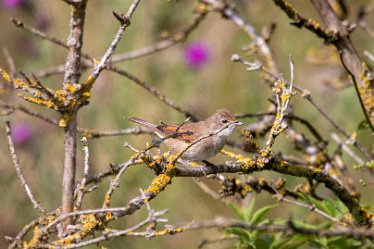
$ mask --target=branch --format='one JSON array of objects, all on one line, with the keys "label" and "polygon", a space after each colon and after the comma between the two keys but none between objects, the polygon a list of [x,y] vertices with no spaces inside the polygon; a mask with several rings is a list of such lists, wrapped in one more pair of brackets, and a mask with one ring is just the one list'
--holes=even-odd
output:
[{"label": "branch", "polygon": [[22,173],[18,158],[14,147],[11,135],[11,130],[10,123],[9,121],[5,121],[5,125],[7,138],[9,150],[12,157],[13,163],[15,167],[17,175],[27,195],[33,204],[34,208],[39,211],[43,215],[47,213],[47,211],[41,205],[34,197],[29,186],[28,185]]},{"label": "branch", "polygon": [[206,12],[199,12],[197,16],[189,26],[182,31],[169,38],[165,39],[147,47],[116,55],[112,56],[111,63],[115,63],[127,60],[130,60],[146,56],[166,49],[186,40],[190,33],[197,28],[200,23],[204,20],[206,16]]},{"label": "branch", "polygon": [[357,228],[342,228],[341,230],[319,229],[307,228],[298,226],[290,219],[286,224],[282,225],[268,224],[270,225],[260,225],[241,222],[237,221],[217,219],[218,220],[207,221],[199,223],[195,223],[190,226],[188,230],[196,229],[215,228],[240,228],[245,229],[249,231],[260,231],[273,234],[280,232],[286,234],[294,233],[308,235],[314,235],[320,237],[332,238],[333,237],[339,237],[359,239],[374,239],[374,233],[371,229]]},{"label": "branch", "polygon": [[364,226],[371,224],[370,215],[359,203],[359,197],[356,192],[352,192],[343,186],[335,179],[326,174],[319,169],[311,166],[306,168],[304,165],[296,165],[283,161],[271,157],[269,161],[264,163],[260,158],[256,158],[252,159],[231,153],[227,154],[237,158],[237,161],[229,164],[224,164],[214,165],[211,167],[178,168],[175,169],[175,177],[201,177],[212,174],[225,173],[241,173],[248,174],[253,172],[267,170],[277,172],[282,174],[308,178],[324,184],[329,189],[343,202],[353,216],[357,224]]},{"label": "branch", "polygon": [[183,108],[177,105],[170,99],[161,93],[154,87],[153,87],[146,82],[142,80],[134,75],[128,72],[117,67],[111,66],[110,65],[107,69],[110,71],[114,72],[129,79],[133,82],[140,86],[170,107],[179,112],[184,114],[187,117],[191,117],[192,122],[193,121],[198,121],[197,117]]},{"label": "branch", "polygon": [[88,142],[86,137],[82,137],[81,141],[84,153],[84,165],[83,178],[80,183],[78,188],[78,192],[76,201],[76,205],[78,210],[81,208],[83,197],[86,191],[86,185],[88,177],[89,169],[89,153]]},{"label": "branch", "polygon": [[134,0],[130,6],[125,16],[122,14],[120,15],[115,12],[113,12],[114,15],[121,24],[121,25],[116,35],[108,49],[98,64],[96,65],[94,70],[91,76],[92,78],[88,79],[95,81],[101,72],[106,66],[107,62],[114,52],[124,33],[131,22],[130,21],[132,16],[138,5],[140,1],[141,0]]},{"label": "branch", "polygon": [[273,186],[274,191],[278,194],[274,195],[274,196],[277,200],[292,204],[298,206],[306,208],[319,214],[332,221],[336,223],[340,220],[334,217],[333,217],[319,209],[314,205],[308,205],[304,203],[288,199],[283,195],[276,189]]},{"label": "branch", "polygon": [[[349,133],[342,128],[328,113],[324,111],[322,107],[313,99],[311,94],[309,90],[304,89],[297,85],[294,85],[293,88],[300,93],[303,98],[305,99],[323,115],[331,124],[334,127],[346,137],[346,139],[351,139]],[[273,81],[280,80],[284,80],[275,74],[274,74],[261,64],[248,62],[242,59],[239,55],[235,54],[231,57],[233,62],[239,62],[245,65],[249,66],[248,71],[259,70],[271,77]],[[357,140],[354,140],[352,144],[368,159],[374,158],[374,155],[366,150]]]},{"label": "branch", "polygon": [[[112,65],[106,65],[102,63],[101,65],[106,69],[116,73],[129,79],[149,92],[170,107],[179,112],[184,114],[187,117],[191,117],[191,121],[198,121],[197,117],[183,108],[177,105],[170,99],[161,93],[155,88],[151,86],[146,82],[131,74],[130,73]],[[26,25],[17,26],[23,28],[33,34],[50,41],[67,49],[67,45],[63,41],[53,38],[46,34],[40,31]],[[57,73],[63,73],[65,69],[63,65],[59,65],[36,72],[35,75],[38,77],[45,77]],[[88,55],[82,53],[82,57],[86,58],[88,60],[83,62],[82,69],[87,68],[93,65],[94,59]],[[87,83],[87,88],[91,88],[96,78],[90,77]],[[194,27],[194,25],[190,26],[192,27],[181,33],[187,36]],[[98,69],[96,65],[93,76]],[[107,53],[112,53],[112,50],[108,49]],[[201,21],[196,21],[196,25]],[[175,37],[176,40],[178,36]],[[183,38],[178,38],[179,39]]]},{"label": "branch", "polygon": [[271,72],[277,74],[280,72],[274,58],[273,52],[272,51],[263,37],[256,32],[255,28],[236,13],[236,11],[227,4],[224,4],[217,0],[199,0],[215,11],[219,12],[225,17],[232,21],[235,24],[242,29],[253,39],[255,44],[258,48],[261,54],[264,58],[268,67],[269,67]]},{"label": "branch", "polygon": [[[84,25],[87,0],[81,0],[81,1],[71,5],[70,32],[68,39],[67,45],[69,49],[68,55],[66,60],[65,69],[64,81],[63,85],[65,90],[71,85],[76,86],[79,82],[81,75],[81,51],[83,43],[83,29]],[[76,137],[77,123],[76,121],[79,105],[75,105],[75,107],[66,114],[62,114],[68,116],[69,122],[67,122],[64,132],[64,159],[62,193],[62,212],[64,215],[73,211],[74,203],[75,180],[76,166]],[[62,227],[62,234],[64,233],[66,228],[72,221],[72,219],[67,219]],[[75,92],[70,94],[69,98],[75,99]]]},{"label": "branch", "polygon": [[315,33],[327,43],[331,43],[336,47],[339,52],[342,64],[352,78],[356,91],[359,97],[359,101],[364,112],[366,118],[373,131],[374,129],[374,107],[372,104],[372,97],[374,94],[374,82],[368,67],[359,57],[357,52],[350,38],[351,27],[343,22],[334,11],[328,1],[324,0],[311,0],[324,23],[326,24],[328,31],[321,29],[319,24],[314,21],[310,22],[305,22],[306,19],[301,17],[293,7],[287,2],[283,0],[273,0],[275,4],[281,8],[287,15],[297,23],[301,23],[298,27],[305,27],[314,33]]},{"label": "branch", "polygon": [[[98,138],[111,136],[132,135],[132,134],[136,135],[141,134],[150,133],[152,132],[148,129],[141,127],[130,128],[117,130],[92,130],[82,127],[77,127],[77,131],[81,133],[82,136],[86,136],[88,138]],[[6,108],[12,111],[18,110],[33,117],[37,118],[55,126],[59,126],[59,121],[55,119],[50,118],[39,113],[35,111],[28,109],[27,107],[20,104],[15,104],[3,103],[0,99],[0,107]]]},{"label": "branch", "polygon": [[288,2],[284,0],[273,0],[275,4],[285,12],[289,18],[293,20],[295,22],[291,23],[291,24],[299,28],[303,27],[307,29],[321,38],[328,43],[329,43],[333,42],[337,40],[337,35],[335,32],[327,30],[322,28],[321,25],[314,20],[313,19],[309,19],[302,17],[292,5]]}]

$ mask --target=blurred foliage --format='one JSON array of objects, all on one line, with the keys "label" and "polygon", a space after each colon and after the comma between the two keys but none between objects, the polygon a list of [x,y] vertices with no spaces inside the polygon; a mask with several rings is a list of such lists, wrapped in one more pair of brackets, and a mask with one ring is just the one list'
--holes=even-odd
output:
[{"label": "blurred foliage", "polygon": [[[309,235],[298,234],[290,236],[281,232],[270,232],[251,231],[247,229],[234,227],[226,229],[225,232],[239,237],[236,248],[260,249],[261,248],[281,249],[306,248],[370,248],[374,245],[372,241],[368,240],[360,240],[348,238],[345,238],[341,236],[330,238],[321,237],[313,235]],[[240,221],[254,225],[285,225],[288,221],[284,219],[270,219],[266,217],[268,212],[278,207],[278,205],[267,205],[255,210],[255,199],[248,206],[240,208],[234,204],[230,205],[230,206]],[[331,199],[320,201],[313,199],[312,202],[316,207],[333,217],[338,217],[347,211],[345,207],[341,202]],[[332,222],[325,222],[318,224],[305,223],[303,220],[292,220],[293,224],[300,228],[313,229],[327,229],[332,226]]]},{"label": "blurred foliage", "polygon": [[[236,113],[245,113],[266,111],[271,90],[262,82],[257,73],[247,73],[241,65],[232,63],[229,59],[233,53],[241,53],[242,47],[251,43],[250,39],[234,25],[217,15],[210,15],[186,42],[161,52],[139,59],[121,62],[119,66],[133,73],[157,88],[180,105],[201,117],[206,117],[219,108],[225,107]],[[237,0],[239,13],[258,30],[273,23],[278,25],[270,42],[282,71],[287,75],[289,71],[287,59],[290,53],[294,57],[297,83],[312,92],[313,97],[349,132],[357,131],[357,139],[367,147],[372,147],[374,141],[368,129],[358,129],[364,117],[354,90],[343,74],[343,88],[337,89],[335,84],[343,72],[340,64],[331,56],[320,59],[323,63],[315,63],[314,55],[324,56],[325,45],[311,33],[289,25],[289,20],[271,1],[253,0]],[[63,1],[24,0],[24,4],[14,8],[0,7],[1,38],[0,47],[7,49],[14,60],[17,69],[30,73],[59,64],[63,64],[66,58],[66,50],[35,37],[10,23],[9,18],[14,17],[63,40],[67,38],[70,10]],[[130,116],[136,116],[155,122],[162,120],[168,123],[178,123],[184,120],[182,114],[170,109],[147,92],[123,77],[105,71],[95,84],[90,105],[82,109],[78,121],[80,126],[99,130],[120,129],[134,126],[125,119]],[[62,130],[16,111],[9,119],[13,125],[27,125],[32,133],[29,138],[16,146],[24,174],[38,200],[51,210],[60,205],[63,152]],[[117,54],[146,46],[160,40],[167,34],[174,34],[188,25],[192,20],[195,1],[149,1],[143,0],[135,14],[130,27],[118,48]],[[172,224],[184,223],[192,220],[213,219],[216,215],[229,216],[231,211],[226,205],[209,198],[194,185],[191,179],[173,179],[173,185],[150,204],[155,209],[170,209],[167,217]],[[5,132],[0,132],[0,208],[4,214],[0,222],[0,247],[5,247],[4,235],[14,236],[25,224],[36,217],[36,212],[27,198],[16,175],[5,141]],[[112,17],[112,11],[125,12],[131,1],[112,0],[108,1],[89,1],[84,38],[84,52],[99,58],[109,45],[118,27],[117,21]],[[260,233],[232,229],[225,232],[240,235],[240,244],[250,248],[291,248],[305,244],[325,248],[361,248],[361,242],[342,238],[326,239],[298,236],[286,239],[278,234],[265,235]],[[94,138],[89,143],[91,158],[91,174],[103,171],[109,167],[109,162],[124,162],[131,153],[121,146],[127,141],[137,148],[143,148],[150,139],[146,136]],[[302,223],[306,215],[315,217],[306,210],[283,204],[278,207],[268,205],[273,202],[270,195],[264,194],[258,196],[250,195],[249,207],[232,207],[242,221],[255,221],[259,224],[282,222],[273,217],[287,218],[292,209],[293,217]],[[157,238],[148,241],[143,238],[121,238],[104,245],[113,248],[187,248],[196,247],[201,239],[217,236],[218,232],[211,230],[200,230],[169,237]],[[146,188],[154,174],[144,166],[130,168],[121,181],[121,190],[114,194],[113,205],[120,205],[139,194],[138,188]],[[303,99],[298,96],[291,103],[294,113],[300,114],[315,125],[326,139],[333,129],[329,123]],[[184,61],[184,51],[187,45],[194,42],[204,43],[211,53],[208,62],[198,68],[191,68]],[[374,51],[374,41],[358,27],[351,35],[361,55],[363,50]],[[357,183],[360,179],[369,184],[357,187],[362,194],[362,203],[372,206],[373,200],[371,191],[373,178],[364,172],[358,172]],[[96,207],[102,200],[110,181],[106,180],[101,188],[86,197],[85,208]],[[291,1],[304,15],[319,19],[308,1]],[[354,21],[359,7],[369,2],[366,0],[349,1],[350,19]],[[63,78],[60,74],[42,80],[53,89],[61,86]],[[275,145],[275,150],[281,149],[285,152],[294,151],[292,147],[286,147],[286,138],[281,135]],[[83,165],[82,153],[79,149],[77,175],[81,177]],[[327,212],[335,212],[334,204],[318,203]],[[46,115],[57,117],[54,113],[35,106],[29,106]],[[134,224],[142,217],[130,217],[125,221],[126,225]],[[255,174],[270,179],[277,174],[269,172]],[[0,67],[7,68],[5,57],[0,55]],[[286,177],[290,186],[297,185],[297,179]],[[254,199],[257,205],[263,207],[254,212]],[[19,102],[15,93],[9,101]],[[338,146],[332,142],[328,149],[333,150]],[[368,19],[368,23],[374,23],[372,14]],[[0,121],[0,130],[4,131],[4,124]],[[146,215],[143,209],[138,216]],[[221,155],[216,160],[226,160]],[[248,60],[254,60],[253,56],[248,55]],[[271,215],[264,216],[271,210]],[[348,173],[352,173],[352,166]]]}]

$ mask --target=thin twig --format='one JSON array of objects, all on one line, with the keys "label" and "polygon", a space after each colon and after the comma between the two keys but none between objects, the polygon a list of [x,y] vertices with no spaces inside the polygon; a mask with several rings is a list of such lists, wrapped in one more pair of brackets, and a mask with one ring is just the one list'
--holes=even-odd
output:
[{"label": "thin twig", "polygon": [[206,184],[203,182],[198,178],[194,177],[193,180],[200,189],[204,192],[210,196],[215,200],[221,201],[227,204],[230,203],[229,201],[223,198],[221,198],[221,196],[213,190]]},{"label": "thin twig", "polygon": [[[294,88],[297,90],[302,93],[302,97],[306,99],[330,122],[332,126],[338,130],[347,140],[351,138],[350,134],[346,131],[321,107],[312,97],[310,93],[310,92],[303,90],[299,88]],[[355,139],[352,143],[367,159],[372,159],[373,155],[368,151]]]},{"label": "thin twig", "polygon": [[266,142],[266,150],[270,151],[270,148],[274,145],[275,139],[287,126],[283,123],[283,119],[288,115],[287,110],[288,106],[293,95],[294,75],[294,64],[291,56],[289,56],[290,71],[290,81],[288,89],[286,85],[287,84],[282,75],[281,75],[279,80],[274,83],[273,91],[275,94],[277,102],[277,113],[272,127],[270,133]]},{"label": "thin twig", "polygon": [[94,183],[92,184],[98,183],[105,179],[105,178],[110,176],[115,175],[124,167],[128,167],[141,164],[143,163],[143,160],[139,159],[135,160],[135,161],[128,165],[128,162],[122,163],[118,165],[111,164],[110,169],[109,169],[105,171],[89,177],[86,184],[89,184]]},{"label": "thin twig", "polygon": [[357,20],[358,24],[370,37],[374,38],[374,29],[371,27],[369,25],[365,19],[367,15],[369,15],[374,9],[374,3],[372,2],[367,6],[361,6],[357,14]]},{"label": "thin twig", "polygon": [[222,243],[223,241],[232,240],[238,240],[240,237],[237,235],[233,235],[227,234],[229,235],[223,235],[219,238],[213,239],[205,239],[198,245],[198,249],[200,249],[210,244]]},{"label": "thin twig", "polygon": [[210,6],[216,11],[221,13],[239,27],[247,33],[254,41],[254,42],[265,59],[267,65],[273,73],[278,74],[279,70],[275,61],[273,53],[266,41],[262,36],[258,34],[254,27],[249,23],[244,20],[229,4],[220,4],[220,2],[216,0],[199,0],[209,6]]},{"label": "thin twig", "polygon": [[182,31],[176,34],[175,35],[150,46],[135,50],[112,56],[111,63],[115,63],[127,60],[130,60],[146,56],[164,50],[177,44],[184,41],[189,35],[202,21],[206,17],[206,13],[205,12],[201,13],[198,13],[198,15],[189,26]]},{"label": "thin twig", "polygon": [[368,51],[364,51],[364,55],[368,58],[373,62],[374,62],[374,55]]},{"label": "thin twig", "polygon": [[39,218],[32,221],[28,224],[22,228],[22,229],[17,235],[17,236],[13,238],[13,242],[12,243],[9,247],[9,249],[13,249],[17,247],[20,240],[25,237],[27,233],[37,225],[39,224],[39,220],[40,220]]},{"label": "thin twig", "polygon": [[127,15],[120,15],[113,12],[114,16],[120,21],[121,25],[111,44],[104,55],[100,61],[96,66],[95,64],[95,68],[92,74],[93,80],[95,80],[99,75],[101,71],[105,68],[107,63],[109,59],[115,51],[121,39],[130,23],[131,18],[138,5],[140,1],[141,0],[134,0],[130,6],[126,14]]},{"label": "thin twig", "polygon": [[13,59],[9,52],[6,48],[3,48],[3,53],[6,59],[7,63],[9,67],[9,69],[13,78],[15,77],[16,73],[17,73],[15,64]]},{"label": "thin twig", "polygon": [[274,196],[277,200],[285,202],[298,206],[302,207],[307,208],[312,211],[314,211],[319,214],[332,221],[336,223],[340,220],[334,217],[333,217],[319,209],[313,205],[308,205],[304,203],[288,199],[283,195],[275,188],[273,186],[273,188],[276,193]]},{"label": "thin twig", "polygon": [[83,177],[80,184],[78,188],[78,192],[76,201],[76,205],[78,209],[79,210],[81,206],[83,198],[84,195],[86,190],[85,191],[89,170],[89,153],[88,142],[86,137],[82,137],[81,141],[84,153],[84,166]]},{"label": "thin twig", "polygon": [[[97,138],[113,136],[131,135],[132,134],[137,135],[139,134],[150,133],[152,132],[148,129],[141,127],[130,128],[117,130],[90,130],[86,128],[82,127],[77,127],[77,131],[83,135],[89,138]],[[53,125],[57,126],[59,125],[59,121],[55,119],[50,118],[28,108],[20,104],[13,104],[5,103],[0,100],[0,107],[6,108],[12,111],[18,110],[33,117],[35,117]]]},{"label": "thin twig", "polygon": [[336,230],[326,229],[318,229],[306,228],[298,226],[291,220],[283,225],[270,224],[266,225],[260,225],[241,222],[232,220],[217,219],[211,221],[197,222],[191,225],[188,230],[196,229],[215,228],[240,228],[245,229],[249,231],[261,231],[273,234],[276,233],[281,232],[285,234],[294,233],[308,235],[314,235],[320,237],[332,238],[333,237],[339,237],[359,239],[374,239],[374,233],[372,230],[365,228],[342,228],[341,230],[335,229]]},{"label": "thin twig", "polygon": [[160,94],[159,90],[149,84],[143,80],[142,80],[136,76],[124,70],[117,67],[111,66],[110,66],[106,68],[108,69],[108,70],[116,73],[129,79],[133,82],[140,86],[170,107],[179,112],[184,114],[187,117],[191,117],[191,120],[195,122],[198,121],[197,117],[183,108],[175,104],[176,103],[161,93]]},{"label": "thin twig", "polygon": [[15,25],[20,28],[24,29],[36,35],[45,40],[47,40],[53,43],[63,47],[67,49],[69,49],[69,46],[64,42],[45,33],[40,31],[39,30],[28,25],[21,21],[14,18],[11,18],[10,21]]},{"label": "thin twig", "polygon": [[42,207],[42,205],[37,201],[36,200],[33,195],[30,188],[26,182],[26,181],[22,173],[18,157],[17,157],[12,138],[10,123],[9,121],[5,121],[5,125],[8,144],[9,149],[12,157],[13,163],[15,167],[17,175],[27,195],[33,204],[34,208],[39,211],[43,215],[47,213],[46,209]]},{"label": "thin twig", "polygon": [[115,189],[119,187],[119,181],[124,172],[126,171],[129,166],[133,165],[133,163],[138,159],[135,157],[133,157],[121,168],[115,177],[115,178],[111,180],[109,189],[108,190],[106,193],[104,202],[102,205],[103,208],[108,208],[110,205],[111,196],[113,193]]},{"label": "thin twig", "polygon": [[203,140],[216,135],[217,134],[228,128],[229,125],[226,125],[221,128],[217,130],[206,135],[200,137],[195,140],[187,145],[184,149],[177,154],[172,163],[174,164],[179,158],[181,158],[184,153],[193,146],[198,143],[202,141]]},{"label": "thin twig", "polygon": [[[101,236],[81,242],[68,245],[65,245],[64,248],[78,248],[86,246],[93,244],[96,244],[102,241],[105,241],[111,238],[122,236],[133,236],[134,232],[135,231],[144,226],[147,224],[154,222],[154,219],[167,213],[167,209],[162,211],[154,212],[152,216],[149,216],[144,220],[140,222],[132,227],[125,230],[112,230],[108,232]],[[51,244],[40,245],[39,244],[40,248],[48,248],[53,247],[54,242],[49,243]],[[118,209],[101,209],[104,210],[113,210],[108,212],[117,212],[123,210],[120,208],[116,208]],[[148,231],[144,233],[148,233],[146,234],[149,235]]]},{"label": "thin twig", "polygon": [[[328,113],[324,111],[322,107],[315,101],[314,100],[311,95],[311,92],[307,90],[302,88],[299,86],[294,84],[293,88],[298,92],[299,92],[304,99],[305,99],[324,116],[324,118],[328,120],[334,128],[335,128],[347,138],[345,139],[350,139],[350,137],[349,133],[342,128]],[[374,158],[373,157],[373,155],[369,152],[356,140],[351,144],[354,146],[368,159]],[[274,74],[265,67],[262,65],[260,65],[256,67],[256,70],[260,70],[264,73],[271,77],[274,81],[279,80],[282,78]],[[237,62],[239,62],[245,65],[250,65],[250,67],[253,66],[253,63],[250,63],[241,58],[240,56],[236,54],[232,56],[232,61]]]},{"label": "thin twig", "polygon": [[[135,50],[112,56],[109,63],[115,63],[123,61],[137,58],[152,54],[166,49],[184,41],[190,34],[201,22],[206,17],[206,13],[204,12],[198,15],[190,25],[184,30],[178,33],[173,36],[150,46]],[[67,46],[65,42],[59,39],[52,37],[45,33],[32,27],[22,23],[22,22],[14,19],[13,23],[31,33],[56,44],[66,48]],[[42,70],[40,70],[34,74],[40,78],[45,77],[56,74],[62,74],[66,66],[62,64],[60,65],[53,66]],[[90,62],[95,61],[88,55],[82,52],[82,56]],[[89,66],[85,63],[84,69]],[[23,25],[17,25],[17,23],[21,24]]]},{"label": "thin twig", "polygon": [[[101,65],[106,69],[114,72],[129,79],[149,92],[167,105],[179,112],[183,113],[187,117],[191,117],[192,121],[198,121],[198,119],[192,114],[183,108],[176,105],[173,101],[162,94],[155,88],[151,86],[146,82],[131,74],[126,71],[112,65],[105,65],[108,59],[107,57],[103,57]],[[62,41],[56,38],[53,38],[46,34],[34,28],[25,25],[21,25],[17,27],[21,27],[30,32],[42,38],[50,41],[65,48],[67,48],[68,45]],[[65,73],[65,65],[58,65],[50,68],[41,70],[35,73],[36,77],[45,77],[57,73]],[[83,61],[83,66],[86,68],[92,65],[95,60],[87,54],[82,53],[82,56],[88,61]],[[103,70],[96,65],[93,75],[97,75],[97,70]],[[188,29],[182,34],[189,34],[190,30]],[[113,53],[113,50],[108,49],[107,53]],[[189,29],[193,29],[193,24]],[[92,78],[93,82],[96,78]]]},{"label": "thin twig", "polygon": [[353,152],[339,137],[336,133],[332,133],[331,136],[334,141],[340,145],[341,145],[343,150],[353,159],[359,164],[365,163],[364,162],[364,160],[362,159]]}]

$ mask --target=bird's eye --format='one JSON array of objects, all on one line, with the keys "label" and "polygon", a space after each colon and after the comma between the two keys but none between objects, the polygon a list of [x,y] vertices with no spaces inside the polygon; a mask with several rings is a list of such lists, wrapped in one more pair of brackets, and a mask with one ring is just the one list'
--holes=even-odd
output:
[{"label": "bird's eye", "polygon": [[223,124],[227,124],[228,122],[228,120],[226,119],[222,119],[221,122]]}]

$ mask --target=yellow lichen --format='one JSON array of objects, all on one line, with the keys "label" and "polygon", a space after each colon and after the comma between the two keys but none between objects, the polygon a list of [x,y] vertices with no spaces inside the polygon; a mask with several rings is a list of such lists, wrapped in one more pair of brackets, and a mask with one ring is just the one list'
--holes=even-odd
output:
[{"label": "yellow lichen", "polygon": [[95,78],[91,75],[90,75],[87,80],[85,84],[89,86],[92,86],[95,81]]},{"label": "yellow lichen", "polygon": [[110,205],[111,199],[110,195],[105,195],[104,199],[104,203],[105,207],[109,207]]},{"label": "yellow lichen", "polygon": [[90,214],[85,216],[82,218],[82,223],[83,223],[82,227],[85,232],[88,232],[92,230],[99,222],[96,218],[94,214]]},{"label": "yellow lichen", "polygon": [[91,97],[91,93],[88,91],[82,93],[82,97],[87,99]]},{"label": "yellow lichen", "polygon": [[16,80],[13,80],[14,87],[17,88],[21,88],[28,89],[29,87],[23,80],[19,79],[14,79]]},{"label": "yellow lichen", "polygon": [[207,12],[208,9],[206,4],[202,3],[199,3],[196,9],[199,13],[203,13],[202,14]]},{"label": "yellow lichen", "polygon": [[54,109],[57,108],[53,103],[51,100],[46,100],[38,98],[33,97],[25,96],[21,94],[18,95],[18,96],[30,102],[35,104],[44,106],[50,109]]},{"label": "yellow lichen", "polygon": [[146,193],[158,194],[159,193],[170,183],[171,179],[171,177],[166,174],[161,174],[159,175],[153,179],[151,185],[146,189],[143,191]]},{"label": "yellow lichen", "polygon": [[0,74],[4,79],[6,81],[9,83],[13,82],[12,81],[11,77],[10,76],[5,70],[0,67]]},{"label": "yellow lichen", "polygon": [[112,220],[113,218],[113,213],[111,212],[107,212],[105,216],[105,221],[108,222]]},{"label": "yellow lichen", "polygon": [[256,162],[250,158],[245,157],[242,155],[231,152],[225,150],[221,150],[221,153],[230,157],[236,160],[237,162],[241,163],[243,168],[246,169],[252,167],[256,165]]},{"label": "yellow lichen", "polygon": [[31,240],[26,244],[25,248],[34,248],[37,243],[38,242],[40,238],[39,231],[39,227],[37,226],[35,226],[33,232],[33,236]]},{"label": "yellow lichen", "polygon": [[67,128],[67,123],[65,119],[61,118],[59,121],[59,122],[58,126],[61,127],[65,128],[66,126]]},{"label": "yellow lichen", "polygon": [[74,93],[76,92],[76,88],[71,84],[67,83],[65,87],[67,92]]}]

